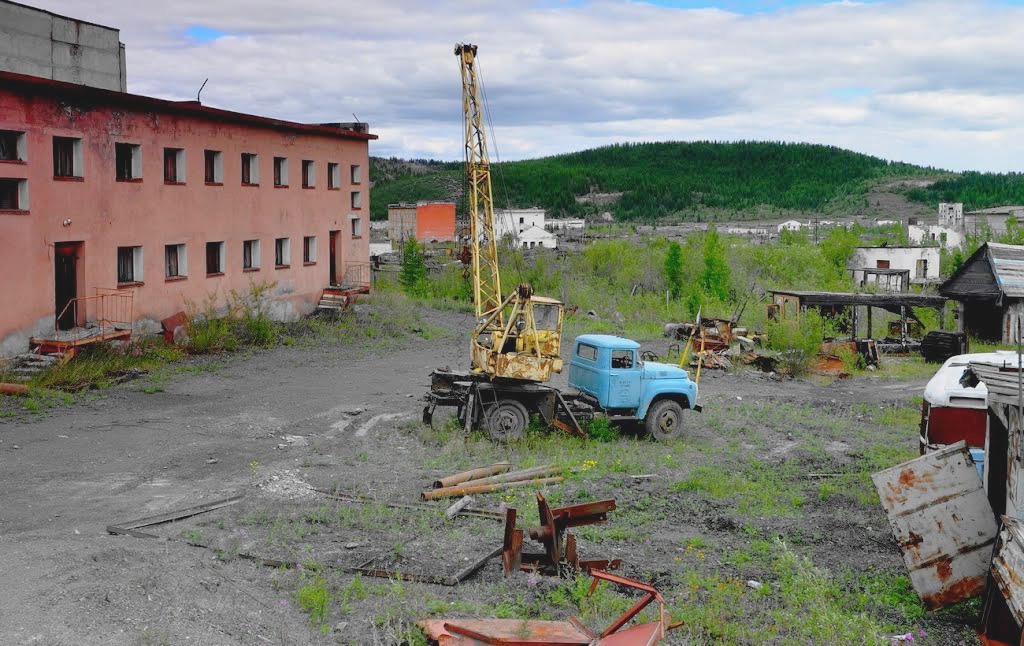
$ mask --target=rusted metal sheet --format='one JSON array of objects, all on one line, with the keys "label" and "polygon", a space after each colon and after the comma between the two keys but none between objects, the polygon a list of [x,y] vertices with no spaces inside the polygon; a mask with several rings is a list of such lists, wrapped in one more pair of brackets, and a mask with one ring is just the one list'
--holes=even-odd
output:
[{"label": "rusted metal sheet", "polygon": [[1007,607],[1015,620],[1018,627],[1024,626],[1024,520],[1003,516],[1003,525],[1000,530],[996,553],[992,565],[992,578],[1006,602]]},{"label": "rusted metal sheet", "polygon": [[983,590],[991,559],[991,546],[996,537],[997,529],[993,513],[965,444],[961,442],[872,475],[896,541],[903,552],[912,583],[925,606],[933,610],[979,595]]},{"label": "rusted metal sheet", "polygon": [[[552,621],[509,619],[436,619],[417,622],[429,638],[440,646],[474,646],[488,644],[527,646],[648,646],[659,643],[666,633],[682,624],[672,624],[664,606],[664,600],[657,589],[644,583],[598,570],[590,572],[593,579],[590,589],[590,595],[601,580],[641,591],[645,594],[634,605],[599,634],[589,629],[575,616],[563,621]],[[654,600],[658,603],[658,621],[623,628]]]}]

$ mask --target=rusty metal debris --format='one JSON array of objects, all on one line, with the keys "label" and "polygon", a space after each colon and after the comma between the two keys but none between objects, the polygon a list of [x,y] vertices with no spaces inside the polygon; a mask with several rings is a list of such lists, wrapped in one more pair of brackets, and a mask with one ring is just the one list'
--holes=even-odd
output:
[{"label": "rusty metal debris", "polygon": [[992,566],[988,578],[978,633],[981,642],[987,646],[1021,644],[1024,625],[1024,582],[1024,520],[1003,515],[1002,524],[995,545]]},{"label": "rusty metal debris", "polygon": [[[682,622],[673,624],[665,608],[664,600],[657,589],[645,583],[594,569],[589,572],[593,579],[589,593],[592,594],[601,580],[640,591],[645,594],[632,607],[601,632],[590,630],[576,616],[560,621],[504,619],[435,619],[418,622],[419,626],[433,643],[443,646],[474,646],[480,644],[497,644],[527,646],[586,646],[629,646],[654,645],[664,638],[667,632],[682,625]],[[658,620],[623,628],[654,600],[659,604]]]},{"label": "rusty metal debris", "polygon": [[993,512],[964,442],[960,441],[939,450],[871,475],[895,538],[903,553],[913,586],[927,609],[938,609],[981,594],[984,589],[997,530]]},{"label": "rusty metal debris", "polygon": [[[516,529],[516,509],[506,509],[506,520],[502,554],[503,571],[507,574],[521,570],[550,575],[559,575],[565,567],[573,570],[616,569],[621,565],[621,560],[581,560],[577,553],[575,536],[565,530],[569,528],[606,522],[608,518],[608,513],[617,507],[614,499],[552,509],[539,491],[536,495],[541,526],[526,530]],[[523,553],[523,544],[527,533],[530,538],[544,546],[545,553]]]},{"label": "rusty metal debris", "polygon": [[501,553],[501,548],[496,548],[453,575],[428,575],[405,572],[399,570],[376,568],[371,566],[378,557],[374,557],[355,567],[349,569],[352,572],[379,578],[398,579],[407,581],[449,586],[455,586],[482,568],[487,562]]},{"label": "rusty metal debris", "polygon": [[106,531],[111,534],[118,535],[127,535],[139,538],[161,538],[158,535],[140,531],[142,528],[160,525],[185,519],[238,503],[244,498],[244,494],[183,509],[169,512],[162,514],[114,524],[107,526]]},{"label": "rusty metal debris", "polygon": [[[501,490],[514,487],[549,484],[560,482],[563,478],[553,475],[561,472],[561,467],[553,464],[526,469],[464,481],[454,486],[447,486],[425,491],[421,494],[422,500],[433,500],[450,497],[460,497],[467,494]],[[465,474],[458,474],[444,480],[448,480]]]}]

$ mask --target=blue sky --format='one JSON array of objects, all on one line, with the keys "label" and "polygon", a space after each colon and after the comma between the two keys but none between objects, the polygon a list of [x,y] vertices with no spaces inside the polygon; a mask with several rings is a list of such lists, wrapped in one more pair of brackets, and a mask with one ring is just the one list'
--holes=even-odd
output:
[{"label": "blue sky", "polygon": [[183,0],[160,6],[129,0],[26,0],[47,9],[120,28],[126,48],[130,92],[188,100],[208,77],[202,100],[210,105],[303,122],[344,121],[357,113],[381,138],[371,147],[372,154],[457,159],[461,157],[460,82],[452,47],[457,41],[478,43],[498,151],[507,159],[535,157],[625,141],[706,140],[784,140],[831,144],[891,159],[958,170],[1024,170],[1016,152],[1024,148],[1024,89],[1019,82],[1024,63],[1024,0],[887,0],[852,2],[801,0],[479,0],[471,3],[455,0],[292,0],[285,10],[278,0]]}]

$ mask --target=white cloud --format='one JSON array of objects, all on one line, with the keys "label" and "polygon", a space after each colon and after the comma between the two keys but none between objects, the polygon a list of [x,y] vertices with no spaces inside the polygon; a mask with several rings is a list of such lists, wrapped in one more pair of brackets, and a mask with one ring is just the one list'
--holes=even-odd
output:
[{"label": "white cloud", "polygon": [[[1020,167],[1015,153],[1024,143],[1024,131],[1014,125],[1024,103],[1018,72],[1024,65],[1024,9],[977,1],[903,1],[809,5],[746,16],[714,9],[683,10],[621,0],[543,5],[530,2],[490,2],[298,0],[285,4],[266,0],[180,0],[160,6],[120,0],[97,0],[86,5],[70,0],[36,0],[47,9],[118,27],[126,44],[130,91],[172,98],[192,98],[205,77],[210,79],[202,99],[208,105],[303,121],[349,120],[354,112],[382,137],[372,148],[373,154],[461,158],[460,81],[452,46],[458,41],[476,42],[500,149],[508,159],[550,154],[614,142],[677,139],[759,139],[829,143],[895,159],[956,169],[1012,170]],[[228,34],[209,43],[184,36],[189,26],[201,26]]]}]

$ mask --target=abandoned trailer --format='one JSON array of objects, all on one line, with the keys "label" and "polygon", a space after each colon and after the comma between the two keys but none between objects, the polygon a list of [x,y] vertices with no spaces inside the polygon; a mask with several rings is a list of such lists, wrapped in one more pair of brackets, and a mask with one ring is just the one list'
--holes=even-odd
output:
[{"label": "abandoned trailer", "polygon": [[1024,311],[1024,246],[1019,246],[988,242],[980,247],[952,276],[939,287],[939,294],[958,302],[956,317],[958,329],[980,339],[1010,343],[1016,342],[1014,331]]}]

